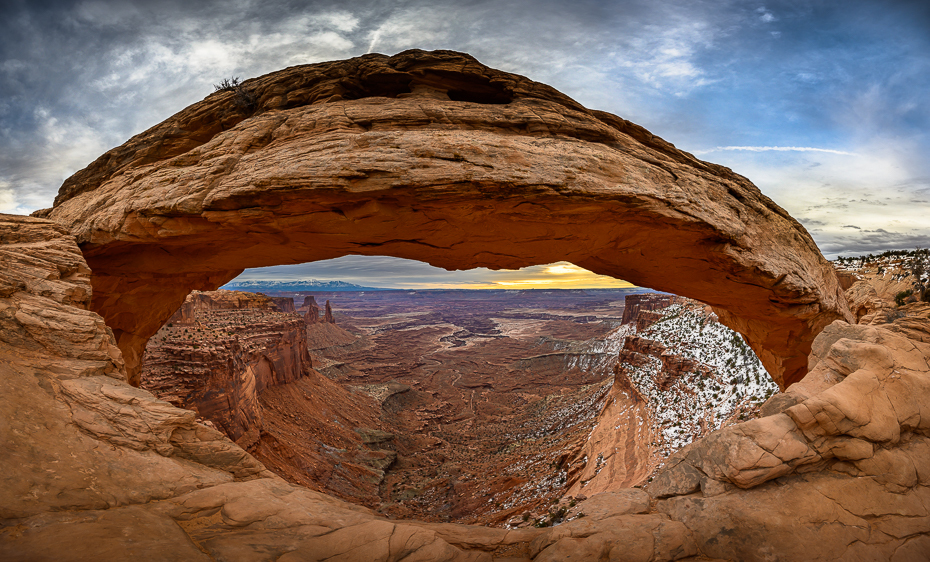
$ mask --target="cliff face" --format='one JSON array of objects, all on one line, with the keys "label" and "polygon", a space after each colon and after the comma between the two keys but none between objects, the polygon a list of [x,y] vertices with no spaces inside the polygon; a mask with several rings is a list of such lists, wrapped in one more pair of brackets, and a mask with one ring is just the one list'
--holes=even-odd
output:
[{"label": "cliff face", "polygon": [[622,319],[622,324],[635,324],[637,320],[643,312],[652,311],[669,306],[675,297],[674,295],[670,295],[647,293],[645,294],[639,294],[627,295],[624,300],[624,313]]},{"label": "cliff face", "polygon": [[268,311],[275,311],[276,307],[272,299],[262,294],[236,291],[219,290],[210,292],[194,291],[190,293],[177,311],[168,319],[168,323],[196,323],[198,313],[216,310],[233,309],[252,309]]},{"label": "cliff face", "polygon": [[298,316],[279,312],[271,299],[257,294],[229,291],[218,291],[211,293],[195,292],[161,330],[148,343],[142,372],[142,386],[175,405],[196,410],[200,416],[211,421],[232,439],[247,447],[257,440],[262,421],[259,395],[265,388],[297,381],[312,369],[304,323]]},{"label": "cliff face", "polygon": [[[183,306],[149,342],[143,364],[142,387],[175,406],[192,409],[265,464],[272,471],[290,481],[363,504],[374,505],[378,503],[378,486],[395,453],[367,444],[356,428],[380,428],[379,406],[365,395],[354,395],[312,370],[308,333],[314,343],[340,328],[328,322],[307,325],[297,313],[282,313],[273,299],[260,294],[234,291],[193,292]],[[310,296],[306,304],[316,305]]]},{"label": "cliff face", "polygon": [[279,311],[285,313],[296,313],[295,303],[293,298],[289,297],[270,297],[273,302]]},{"label": "cliff face", "polygon": [[645,483],[654,471],[665,463],[665,459],[685,446],[719,428],[757,416],[762,403],[778,389],[766,375],[759,362],[739,336],[717,322],[702,304],[677,297],[632,295],[637,312],[612,338],[623,338],[614,372],[613,387],[598,418],[597,426],[576,458],[586,459],[569,494],[589,494]]},{"label": "cliff face", "polygon": [[[150,392],[128,386],[123,361],[112,334],[99,316],[89,310],[91,297],[90,272],[73,238],[51,222],[0,214],[0,435],[4,452],[0,456],[0,559],[17,560],[73,557],[94,548],[107,553],[108,534],[87,535],[79,522],[72,528],[65,527],[73,514],[140,504],[185,494],[198,489],[272,475],[257,461],[219,432],[195,422],[195,414],[155,398]],[[5,533],[11,526],[32,517],[37,541]],[[186,538],[164,525],[158,528],[174,541]],[[145,544],[146,528],[135,528],[129,533]],[[127,550],[114,557],[131,556]]]}]

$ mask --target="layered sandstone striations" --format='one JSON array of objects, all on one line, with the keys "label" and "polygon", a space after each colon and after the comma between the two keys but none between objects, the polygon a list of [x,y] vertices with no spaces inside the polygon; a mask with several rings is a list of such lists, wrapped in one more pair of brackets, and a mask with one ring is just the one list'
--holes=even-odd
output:
[{"label": "layered sandstone striations", "polygon": [[197,411],[200,416],[211,421],[229,437],[245,447],[255,442],[262,424],[259,394],[267,387],[294,382],[307,375],[312,367],[308,349],[304,322],[297,315],[281,313],[270,298],[258,294],[235,291],[193,292],[181,307],[148,343],[142,369],[142,386],[172,404]]},{"label": "layered sandstone striations", "polygon": [[624,305],[624,311],[622,319],[622,324],[636,324],[637,320],[647,312],[654,311],[669,306],[676,297],[672,295],[649,293],[643,294],[629,295],[625,298]]},{"label": "layered sandstone striations", "polygon": [[270,297],[279,311],[285,313],[296,313],[295,303],[293,298],[287,297]]},{"label": "layered sandstone striations", "polygon": [[324,259],[350,254],[385,255],[416,259],[452,270],[475,267],[512,268],[566,260],[596,272],[712,304],[724,323],[744,334],[775,380],[784,387],[804,376],[811,341],[824,326],[837,319],[852,320],[834,272],[803,227],[747,180],[724,167],[703,162],[620,117],[585,108],[556,90],[520,76],[490,69],[468,55],[446,51],[409,51],[390,57],[372,54],[350,60],[293,67],[242,83],[257,101],[247,109],[236,104],[233,92],[217,92],[115,148],[65,182],[52,209],[40,212],[74,232],[93,271],[94,307],[113,330],[135,383],[145,343],[194,289],[214,289],[237,275],[243,268]]}]

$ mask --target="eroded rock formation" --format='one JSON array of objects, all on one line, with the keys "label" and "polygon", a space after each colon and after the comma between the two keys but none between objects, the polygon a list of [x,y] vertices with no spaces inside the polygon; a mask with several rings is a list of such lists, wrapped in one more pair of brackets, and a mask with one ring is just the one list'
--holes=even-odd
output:
[{"label": "eroded rock formation", "polygon": [[320,308],[313,296],[307,296],[304,300],[303,305],[297,310],[303,312],[305,323],[308,325],[318,324],[320,321]]},{"label": "eroded rock formation", "polygon": [[372,54],[345,61],[293,67],[244,82],[257,101],[249,109],[236,105],[233,92],[217,92],[110,151],[64,183],[53,208],[36,214],[57,221],[75,234],[93,272],[94,307],[113,329],[133,382],[137,382],[143,346],[193,289],[215,289],[245,268],[323,259],[349,254],[388,255],[419,260],[450,269],[475,267],[512,268],[565,260],[599,273],[713,304],[723,322],[744,334],[775,380],[784,387],[804,376],[811,341],[822,328],[837,319],[853,321],[831,265],[825,261],[805,229],[746,179],[723,167],[700,161],[636,125],[608,113],[587,109],[550,87],[482,65],[468,55],[446,51],[409,51],[390,57]]},{"label": "eroded rock formation", "polygon": [[[336,558],[349,561],[388,560],[490,561],[493,556],[552,558],[568,528],[508,530],[454,525],[388,521],[368,510],[282,481],[222,434],[194,421],[194,413],[155,399],[148,391],[131,387],[115,339],[99,315],[87,310],[91,293],[88,268],[72,236],[52,222],[0,214],[0,391],[0,430],[5,454],[0,456],[0,559],[11,561],[102,559],[106,560],[201,561],[244,557],[257,560],[299,560]],[[614,535],[620,523],[625,541],[635,540],[641,560],[678,558],[695,553],[695,543],[685,526],[663,515],[643,514],[640,502],[630,501],[627,509],[614,510],[599,526],[588,520],[578,529]]]},{"label": "eroded rock formation", "polygon": [[[108,153],[66,182],[49,216],[56,221],[0,216],[0,430],[5,454],[0,456],[0,556],[5,560],[67,559],[206,560],[210,559],[479,560],[508,557],[524,560],[602,559],[673,560],[696,556],[733,560],[925,560],[930,558],[930,371],[926,309],[905,307],[900,316],[868,311],[856,326],[834,273],[802,227],[743,178],[723,168],[703,163],[615,116],[587,110],[550,88],[488,68],[461,54],[409,52],[392,57],[370,55],[345,62],[296,67],[246,82],[258,101],[248,112],[234,105],[231,93],[217,93]],[[386,520],[366,509],[285,483],[220,433],[195,422],[193,412],[176,408],[125,382],[137,381],[143,345],[194,288],[215,288],[246,267],[328,258],[350,253],[396,255],[449,267],[515,267],[565,259],[589,269],[709,302],[725,322],[745,335],[772,374],[788,390],[763,407],[763,418],[719,429],[675,455],[647,488],[590,498],[590,515],[553,528],[513,530]]]},{"label": "eroded rock formation", "polygon": [[193,292],[181,307],[149,342],[142,370],[142,386],[176,406],[195,410],[202,417],[211,421],[229,437],[246,448],[257,441],[262,422],[259,395],[265,388],[297,381],[308,374],[312,367],[304,323],[297,315],[280,313],[271,298],[252,293],[233,291]]},{"label": "eroded rock formation", "polygon": [[329,300],[326,301],[324,317],[323,321],[324,323],[335,324],[335,322],[332,311],[331,306]]},{"label": "eroded rock formation", "polygon": [[0,392],[0,431],[4,452],[0,457],[0,521],[0,557],[7,559],[36,559],[11,545],[10,522],[32,517],[45,528],[69,522],[71,513],[144,503],[180,495],[208,486],[270,475],[261,464],[217,431],[196,423],[193,411],[179,409],[127,384],[123,361],[111,332],[98,315],[88,310],[91,298],[90,272],[72,236],[51,222],[0,214]]},{"label": "eroded rock formation", "polygon": [[287,481],[367,505],[377,505],[379,484],[395,453],[368,444],[354,429],[380,426],[376,404],[368,396],[347,391],[314,371],[309,353],[308,332],[315,343],[331,324],[306,325],[299,315],[277,312],[280,306],[265,295],[234,291],[193,292],[178,311],[148,343],[142,371],[142,387],[171,404],[193,410]]},{"label": "eroded rock formation", "polygon": [[673,295],[669,295],[649,293],[643,294],[635,294],[626,296],[624,300],[624,311],[622,319],[622,324],[635,324],[642,313],[667,307],[672,303]]},{"label": "eroded rock formation", "polygon": [[289,297],[270,297],[273,302],[280,312],[287,313],[295,313],[296,311],[295,304],[293,298]]},{"label": "eroded rock formation", "polygon": [[6,452],[0,459],[4,487],[0,488],[0,555],[4,560],[71,559],[199,560],[237,558],[290,560],[336,557],[347,560],[491,560],[495,557],[542,560],[620,558],[628,560],[675,560],[697,555],[733,560],[824,560],[879,559],[914,561],[930,558],[930,412],[930,349],[923,339],[929,332],[922,308],[886,327],[835,322],[814,341],[810,374],[765,408],[766,417],[726,427],[683,449],[649,485],[650,502],[636,489],[615,492],[608,498],[593,497],[574,507],[591,513],[552,528],[510,530],[386,520],[365,509],[283,482],[269,474],[260,463],[217,432],[195,422],[193,413],[157,400],[147,391],[129,386],[120,353],[101,317],[86,309],[91,295],[89,271],[72,237],[54,223],[29,218],[0,216],[0,358],[0,430]]}]

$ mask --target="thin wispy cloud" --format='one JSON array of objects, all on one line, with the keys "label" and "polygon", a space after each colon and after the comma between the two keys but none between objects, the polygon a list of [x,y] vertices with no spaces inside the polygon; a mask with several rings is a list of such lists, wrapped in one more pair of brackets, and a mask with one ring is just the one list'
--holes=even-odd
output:
[{"label": "thin wispy cloud", "polygon": [[770,152],[812,152],[851,156],[858,156],[858,154],[851,152],[832,149],[813,147],[783,146],[719,146],[712,149],[694,151],[695,154],[707,154],[722,151]]}]

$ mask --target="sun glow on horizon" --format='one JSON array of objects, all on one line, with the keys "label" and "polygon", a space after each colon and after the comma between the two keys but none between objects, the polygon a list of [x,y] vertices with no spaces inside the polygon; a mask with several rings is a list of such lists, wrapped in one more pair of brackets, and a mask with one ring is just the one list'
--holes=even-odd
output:
[{"label": "sun glow on horizon", "polygon": [[549,264],[530,266],[514,270],[492,270],[483,267],[456,271],[449,271],[413,260],[380,256],[345,256],[340,258],[296,265],[266,267],[247,270],[233,281],[304,281],[312,278],[321,281],[342,281],[368,287],[395,289],[512,289],[516,290],[533,289],[616,289],[637,287],[626,281],[595,273],[568,262],[557,262]]}]

